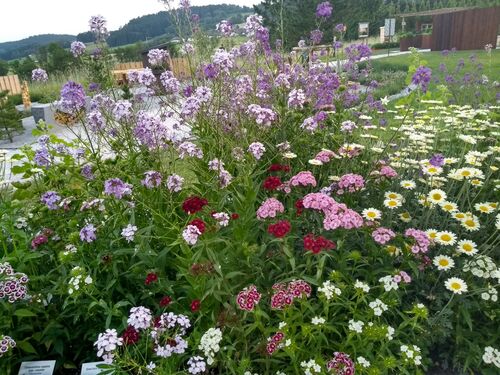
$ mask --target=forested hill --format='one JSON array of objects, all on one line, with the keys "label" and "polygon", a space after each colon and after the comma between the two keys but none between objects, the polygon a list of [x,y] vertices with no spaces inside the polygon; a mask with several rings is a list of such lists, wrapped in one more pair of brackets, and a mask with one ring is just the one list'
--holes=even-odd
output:
[{"label": "forested hill", "polygon": [[[176,34],[175,26],[167,12],[163,11],[156,14],[147,15],[130,20],[128,23],[119,29],[111,32],[107,43],[112,47],[143,41],[158,36],[165,34],[170,37],[174,37]],[[39,48],[55,42],[66,48],[76,39],[86,43],[94,41],[94,36],[89,32],[85,32],[77,35],[48,34],[33,36],[20,40],[16,41],[0,43],[0,60],[8,60],[17,59],[28,56],[37,52]],[[252,9],[248,7],[244,7],[233,5],[223,4],[219,5],[197,6],[191,7],[191,12],[200,16],[200,23],[203,30],[213,30],[216,24],[222,20],[227,19],[234,23],[241,23],[248,14],[252,13]]]},{"label": "forested hill", "polygon": [[24,57],[37,52],[40,47],[54,42],[59,43],[64,47],[69,47],[70,43],[75,40],[75,35],[57,34],[44,34],[29,37],[21,40],[9,42],[0,43],[0,59],[8,60],[20,58]]},{"label": "forested hill", "polygon": [[[112,31],[107,41],[110,46],[113,47],[132,43],[165,34],[172,37],[176,35],[175,26],[166,10],[158,13],[144,16],[133,19],[117,31]],[[227,19],[234,23],[239,23],[243,22],[246,15],[252,13],[252,9],[248,7],[243,7],[235,5],[222,4],[220,5],[196,6],[191,7],[191,12],[199,16],[202,29],[207,30],[213,30],[216,24],[222,20]],[[90,32],[86,32],[77,35],[77,39],[86,43],[93,41],[94,37]]]}]

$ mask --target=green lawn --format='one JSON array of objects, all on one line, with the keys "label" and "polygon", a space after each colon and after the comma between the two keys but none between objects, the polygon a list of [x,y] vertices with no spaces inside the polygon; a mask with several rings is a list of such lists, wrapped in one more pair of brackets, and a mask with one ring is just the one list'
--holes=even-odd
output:
[{"label": "green lawn", "polygon": [[[469,58],[471,55],[476,54],[478,62],[483,64],[484,68],[484,73],[492,80],[500,80],[500,50],[493,50],[491,54],[491,60],[487,53],[482,49],[477,51],[459,51],[452,53],[445,57],[441,52],[433,52],[421,53],[422,57],[427,63],[426,65],[434,71],[439,69],[439,65],[443,63],[447,66],[448,70],[453,70],[461,58],[465,60],[465,71],[469,70],[472,65]],[[396,71],[407,71],[411,63],[410,55],[407,54],[403,55],[395,56],[374,60],[372,61],[372,65],[375,71],[385,71],[389,70]]]}]

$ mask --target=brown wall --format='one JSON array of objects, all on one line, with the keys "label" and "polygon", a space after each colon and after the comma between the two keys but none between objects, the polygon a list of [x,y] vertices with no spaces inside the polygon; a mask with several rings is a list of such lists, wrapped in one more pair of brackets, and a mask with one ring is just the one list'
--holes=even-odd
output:
[{"label": "brown wall", "polygon": [[487,44],[492,44],[494,49],[496,45],[498,29],[500,21],[500,7],[491,7],[493,8],[474,9],[438,15],[433,15],[433,28],[431,44],[431,49],[436,51],[449,50],[453,48],[459,50],[482,49]]}]

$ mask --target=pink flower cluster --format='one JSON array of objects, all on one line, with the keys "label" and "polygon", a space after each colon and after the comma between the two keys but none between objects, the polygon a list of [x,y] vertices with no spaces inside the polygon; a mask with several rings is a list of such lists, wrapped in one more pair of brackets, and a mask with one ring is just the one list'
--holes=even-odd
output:
[{"label": "pink flower cluster", "polygon": [[412,237],[415,241],[411,248],[412,253],[416,254],[421,253],[427,253],[429,245],[430,245],[430,241],[427,234],[424,232],[420,230],[414,228],[410,228],[405,231],[405,236],[408,237]]},{"label": "pink flower cluster", "polygon": [[334,357],[327,363],[327,367],[328,371],[338,375],[354,375],[355,369],[354,363],[348,354],[341,352],[335,352]]},{"label": "pink flower cluster", "polygon": [[397,172],[392,168],[392,167],[384,165],[380,170],[380,176],[386,177],[389,178],[394,178],[398,176]]},{"label": "pink flower cluster", "polygon": [[187,244],[191,245],[195,245],[198,241],[198,237],[202,234],[196,225],[189,225],[183,230],[182,235]]},{"label": "pink flower cluster", "polygon": [[258,209],[256,213],[258,219],[262,220],[268,218],[274,218],[279,213],[283,213],[284,211],[284,207],[282,203],[276,199],[274,198],[268,198],[267,200],[263,202],[261,206]]},{"label": "pink flower cluster", "polygon": [[346,191],[352,193],[361,190],[364,186],[364,179],[361,175],[355,174],[346,174],[341,177],[338,183],[339,191],[338,189],[337,194],[342,194]]},{"label": "pink flower cluster", "polygon": [[326,163],[330,162],[332,158],[334,158],[338,157],[333,151],[327,150],[322,150],[316,155],[314,159],[317,160],[322,161],[320,162]]},{"label": "pink flower cluster", "polygon": [[304,196],[303,203],[304,207],[313,209],[320,210],[324,213],[325,217],[323,223],[324,230],[333,230],[339,228],[349,229],[358,228],[364,224],[361,215],[350,209],[344,204],[339,204],[331,197],[323,193],[311,193]]},{"label": "pink flower cluster", "polygon": [[237,296],[236,301],[240,309],[248,311],[253,311],[255,307],[259,302],[261,298],[261,294],[257,290],[256,285],[251,285],[239,292]]},{"label": "pink flower cluster", "polygon": [[405,271],[400,271],[398,275],[397,273],[393,278],[393,281],[398,284],[402,281],[405,283],[410,283],[412,279],[411,278]]},{"label": "pink flower cluster", "polygon": [[384,245],[396,236],[394,232],[390,229],[384,227],[380,227],[378,228],[372,232],[372,238],[379,244]]},{"label": "pink flower cluster", "polygon": [[282,342],[285,336],[284,333],[278,331],[278,332],[268,339],[268,343],[266,347],[267,352],[270,356],[271,355],[279,348],[283,345]]},{"label": "pink flower cluster", "polygon": [[310,186],[308,185],[315,187],[317,184],[316,180],[313,174],[309,171],[301,171],[290,179],[289,184],[291,186]]},{"label": "pink flower cluster", "polygon": [[303,298],[304,296],[309,297],[311,293],[312,289],[310,285],[306,281],[302,280],[295,280],[288,283],[280,283],[274,284],[272,288],[276,291],[271,298],[271,308],[276,309],[282,309],[286,307],[291,305],[296,298]]},{"label": "pink flower cluster", "polygon": [[26,274],[22,273],[15,272],[11,265],[6,262],[4,263],[0,263],[0,300],[6,298],[9,303],[13,303],[19,300],[26,298],[27,292],[27,284],[29,280]]}]

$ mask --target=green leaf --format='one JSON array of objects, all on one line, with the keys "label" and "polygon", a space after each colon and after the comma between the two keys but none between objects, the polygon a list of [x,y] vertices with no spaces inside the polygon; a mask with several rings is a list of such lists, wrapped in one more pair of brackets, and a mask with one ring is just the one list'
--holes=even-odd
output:
[{"label": "green leaf", "polygon": [[20,341],[22,342],[17,342],[17,347],[18,347],[25,352],[33,354],[38,354],[34,347],[27,341]]},{"label": "green leaf", "polygon": [[14,312],[15,315],[19,317],[33,317],[37,315],[31,311],[27,309],[19,309]]}]

